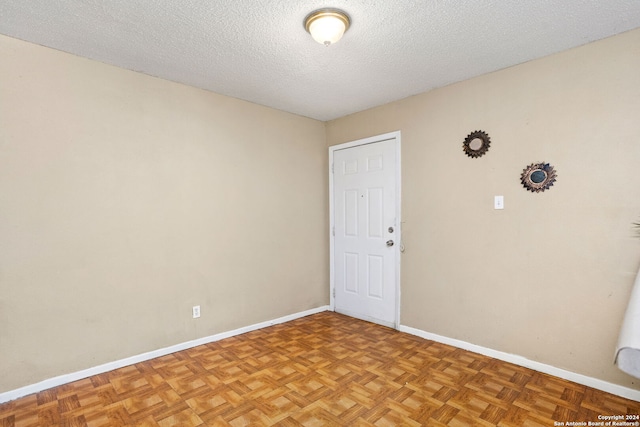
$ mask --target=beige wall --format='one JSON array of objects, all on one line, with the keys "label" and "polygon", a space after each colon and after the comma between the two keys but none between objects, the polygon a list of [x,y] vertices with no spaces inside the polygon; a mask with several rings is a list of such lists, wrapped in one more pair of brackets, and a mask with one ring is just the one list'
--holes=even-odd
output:
[{"label": "beige wall", "polygon": [[[0,308],[0,392],[115,360],[328,304],[328,244],[325,124],[319,122],[87,60],[0,35]],[[202,318],[191,319],[191,306],[201,304]]]},{"label": "beige wall", "polygon": [[[395,130],[402,131],[403,237],[406,250],[402,258],[402,324],[501,351],[640,390],[636,380],[618,371],[612,364],[615,343],[635,274],[640,264],[640,239],[634,238],[631,223],[640,220],[640,29],[609,39],[329,122],[326,129],[329,146]],[[529,163],[548,161],[558,170],[558,181],[550,191],[536,194],[523,190],[519,175]],[[474,160],[463,155],[462,141],[473,130],[484,130],[491,136],[491,150],[483,157]],[[493,211],[493,195],[505,196],[505,210]]]}]

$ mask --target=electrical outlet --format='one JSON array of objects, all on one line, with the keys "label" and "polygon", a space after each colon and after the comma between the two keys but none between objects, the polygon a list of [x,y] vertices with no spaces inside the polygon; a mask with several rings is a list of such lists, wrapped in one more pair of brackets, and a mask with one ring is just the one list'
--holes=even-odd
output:
[{"label": "electrical outlet", "polygon": [[200,317],[200,306],[198,305],[192,307],[192,314],[194,319]]}]

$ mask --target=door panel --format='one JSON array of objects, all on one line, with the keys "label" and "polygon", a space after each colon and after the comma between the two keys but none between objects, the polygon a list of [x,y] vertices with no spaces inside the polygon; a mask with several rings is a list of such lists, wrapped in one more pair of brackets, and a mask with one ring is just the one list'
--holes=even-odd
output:
[{"label": "door panel", "polygon": [[[334,267],[335,309],[339,312],[390,326],[395,326],[397,305],[397,280],[396,270],[398,251],[395,242],[397,225],[396,212],[396,161],[397,141],[396,138],[334,151],[333,203],[334,213]],[[387,241],[395,241],[392,246],[387,245]]]},{"label": "door panel", "polygon": [[384,297],[383,291],[384,277],[383,271],[384,261],[383,257],[375,255],[368,255],[368,275],[367,280],[368,284],[367,288],[369,297],[380,299]]},{"label": "door panel", "polygon": [[383,238],[383,217],[384,209],[383,202],[384,188],[373,188],[367,190],[367,198],[368,204],[367,208],[368,230],[368,238]]},{"label": "door panel", "polygon": [[354,294],[358,294],[358,263],[359,259],[358,254],[354,253],[345,253],[344,255],[345,261],[344,266],[344,288],[345,292]]}]

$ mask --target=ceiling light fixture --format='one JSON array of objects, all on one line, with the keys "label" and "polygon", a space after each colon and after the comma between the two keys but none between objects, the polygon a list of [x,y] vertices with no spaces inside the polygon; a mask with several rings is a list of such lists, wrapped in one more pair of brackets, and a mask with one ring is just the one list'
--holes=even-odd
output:
[{"label": "ceiling light fixture", "polygon": [[340,40],[343,35],[348,29],[350,25],[350,17],[343,11],[336,9],[319,9],[309,14],[304,20],[304,27],[318,43],[328,46]]}]

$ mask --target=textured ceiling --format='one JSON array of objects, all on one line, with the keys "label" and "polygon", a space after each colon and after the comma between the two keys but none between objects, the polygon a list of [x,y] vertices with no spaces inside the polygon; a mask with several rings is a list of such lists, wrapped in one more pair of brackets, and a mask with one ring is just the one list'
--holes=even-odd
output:
[{"label": "textured ceiling", "polygon": [[[640,27],[640,0],[344,0],[321,1],[249,0],[0,0],[0,33],[107,63],[320,120],[328,120],[537,58]],[[352,26],[339,43],[328,47],[316,43],[304,30],[302,20],[309,12],[321,7],[339,7],[351,15]]]}]

